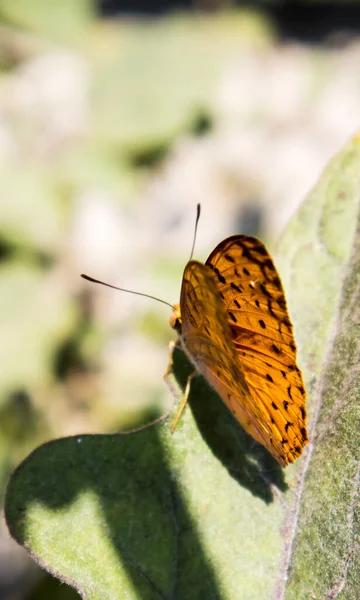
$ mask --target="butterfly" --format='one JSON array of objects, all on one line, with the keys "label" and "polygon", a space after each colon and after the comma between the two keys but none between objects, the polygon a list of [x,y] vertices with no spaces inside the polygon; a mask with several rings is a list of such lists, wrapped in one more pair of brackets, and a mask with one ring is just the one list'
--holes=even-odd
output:
[{"label": "butterfly", "polygon": [[263,243],[256,238],[244,235],[235,235],[224,240],[212,251],[205,264],[194,260],[188,262],[184,271],[179,305],[175,305],[170,321],[171,326],[178,332],[183,350],[196,368],[188,381],[183,401],[173,426],[173,430],[189,395],[191,378],[199,372],[215,390],[245,431],[266,448],[283,467],[300,457],[303,447],[309,442],[306,426],[305,390],[301,372],[296,363],[296,347],[282,284],[273,262]]},{"label": "butterfly", "polygon": [[[262,242],[256,238],[244,235],[235,235],[224,240],[214,249],[204,264],[190,258],[184,270],[179,304],[172,305],[160,299],[138,292],[130,292],[138,295],[150,297],[170,306],[173,310],[169,323],[179,335],[181,346],[195,368],[194,372],[189,376],[183,399],[172,427],[173,432],[188,399],[192,378],[200,373],[215,390],[245,431],[266,448],[282,466],[294,462],[308,442],[307,428],[306,395],[301,371],[296,363],[296,347],[282,284],[271,257]],[[127,291],[82,274],[82,278],[122,291]],[[198,204],[194,238],[191,257],[193,252],[200,209]],[[165,377],[171,372],[171,360]]]}]

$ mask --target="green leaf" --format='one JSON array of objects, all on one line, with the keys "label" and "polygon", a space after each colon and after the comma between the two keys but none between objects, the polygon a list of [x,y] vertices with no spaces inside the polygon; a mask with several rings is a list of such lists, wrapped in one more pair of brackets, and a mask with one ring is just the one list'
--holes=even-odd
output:
[{"label": "green leaf", "polygon": [[[355,599],[359,585],[357,549],[359,509],[356,499],[359,456],[359,403],[355,401],[359,374],[359,238],[357,234],[360,190],[360,143],[356,137],[330,164],[319,183],[296,216],[280,244],[278,260],[296,330],[299,347],[299,361],[304,370],[308,393],[311,444],[297,463],[284,470],[240,428],[221,401],[201,378],[194,378],[190,398],[191,411],[187,408],[173,436],[167,420],[135,433],[112,435],[85,435],[53,441],[38,448],[15,470],[6,492],[6,520],[12,534],[44,568],[75,587],[85,599],[105,599],[235,599],[249,600],[330,598]],[[174,371],[178,384],[183,388],[192,369],[179,349],[174,352]]]},{"label": "green leaf", "polygon": [[76,43],[77,39],[83,35],[89,27],[94,17],[94,2],[91,0],[64,0],[61,2],[49,2],[46,0],[32,0],[29,2],[26,0],[0,0],[0,14],[5,21],[31,31],[46,38],[53,39],[61,43]]},{"label": "green leaf", "polygon": [[44,275],[44,271],[31,265],[24,265],[15,261],[8,261],[1,264],[0,271],[0,295],[1,299],[0,326],[2,333],[2,342],[0,348],[0,360],[2,367],[0,390],[0,408],[7,399],[8,394],[18,390],[36,388],[50,378],[49,369],[52,365],[55,349],[66,337],[74,326],[76,315],[75,309],[68,297],[64,287],[54,285],[52,273]]},{"label": "green leaf", "polygon": [[[329,165],[319,183],[302,207],[283,239],[280,248],[289,295],[290,306],[295,318],[296,336],[301,348],[300,354],[308,391],[311,395],[310,418],[310,436],[312,444],[299,476],[299,513],[292,526],[295,536],[292,552],[292,561],[287,583],[279,586],[286,600],[319,599],[327,598],[356,599],[360,588],[359,551],[359,506],[360,410],[359,396],[360,380],[359,362],[360,350],[360,225],[359,212],[360,184],[360,137],[356,136],[349,144]],[[295,237],[300,243],[294,248],[291,241]]]},{"label": "green leaf", "polygon": [[[0,185],[2,192],[2,203],[1,226],[0,230],[1,240],[20,250],[25,249],[28,254],[32,251],[41,249],[44,254],[51,255],[59,251],[62,243],[62,234],[64,226],[64,210],[61,202],[48,175],[44,170],[33,165],[29,166],[17,164],[16,168],[8,166],[0,170]],[[33,211],[36,206],[36,217]]]},{"label": "green leaf", "polygon": [[263,16],[249,11],[231,12],[214,17],[198,14],[196,20],[190,15],[173,15],[150,21],[117,22],[116,27],[99,29],[95,40],[91,39],[89,53],[94,65],[94,99],[96,110],[94,132],[98,140],[113,141],[134,154],[142,154],[150,149],[168,145],[181,132],[185,132],[198,111],[211,115],[216,110],[211,100],[216,92],[225,65],[245,47],[264,48],[271,38],[271,26]]}]

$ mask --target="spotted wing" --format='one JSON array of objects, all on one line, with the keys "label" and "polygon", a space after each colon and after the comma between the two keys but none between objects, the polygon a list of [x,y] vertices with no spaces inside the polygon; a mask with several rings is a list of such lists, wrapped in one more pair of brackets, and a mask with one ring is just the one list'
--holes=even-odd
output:
[{"label": "spotted wing", "polygon": [[238,235],[229,238],[220,243],[210,255],[206,264],[213,272],[229,327],[238,362],[242,369],[247,387],[250,391],[253,401],[261,412],[262,423],[267,433],[267,447],[281,464],[292,462],[301,455],[302,449],[308,442],[306,426],[307,417],[305,403],[305,391],[301,372],[296,363],[296,349],[292,326],[287,309],[285,297],[281,282],[273,262],[264,245],[255,238],[243,235]]},{"label": "spotted wing", "polygon": [[183,279],[180,302],[180,306],[182,321],[182,331],[181,340],[185,351],[197,369],[201,373],[218,393],[238,421],[248,433],[267,448],[281,464],[285,465],[287,461],[281,444],[274,438],[274,444],[270,443],[270,428],[263,414],[262,404],[258,400],[257,396],[253,394],[246,380],[244,370],[238,358],[238,352],[233,342],[227,314],[221,294],[218,289],[214,274],[208,266],[196,261],[190,261],[185,268]]}]

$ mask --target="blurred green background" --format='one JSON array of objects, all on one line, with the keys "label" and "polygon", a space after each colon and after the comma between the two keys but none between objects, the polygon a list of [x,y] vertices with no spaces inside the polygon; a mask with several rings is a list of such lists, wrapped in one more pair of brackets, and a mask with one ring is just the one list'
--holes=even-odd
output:
[{"label": "blurred green background", "polygon": [[[360,14],[358,4],[281,2],[253,3],[251,8],[215,0],[183,4],[98,2],[75,0],[52,3],[41,0],[0,0],[0,434],[0,490],[1,498],[10,472],[31,450],[48,439],[80,433],[111,432],[137,425],[168,410],[173,398],[161,378],[168,361],[168,343],[174,336],[167,323],[171,312],[156,302],[93,285],[79,278],[81,271],[120,286],[159,296],[169,302],[178,302],[183,268],[189,257],[197,202],[203,204],[195,256],[203,261],[221,238],[239,232],[259,235],[273,249],[284,225],[319,176],[327,161],[360,126]],[[78,598],[76,593],[37,569],[25,553],[10,540],[2,520],[0,527],[0,599]]]}]

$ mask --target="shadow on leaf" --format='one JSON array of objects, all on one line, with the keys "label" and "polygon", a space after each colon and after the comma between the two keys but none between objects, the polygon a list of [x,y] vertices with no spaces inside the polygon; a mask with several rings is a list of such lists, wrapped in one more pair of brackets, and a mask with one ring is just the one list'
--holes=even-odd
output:
[{"label": "shadow on leaf", "polygon": [[[168,465],[161,436],[162,423],[134,433],[109,435],[85,435],[52,441],[39,447],[20,465],[11,478],[6,495],[6,521],[12,536],[30,552],[35,561],[61,580],[75,587],[83,597],[98,597],[91,586],[103,557],[97,555],[97,546],[103,544],[102,535],[111,543],[119,558],[119,573],[114,573],[114,579],[118,581],[115,593],[107,589],[108,597],[123,597],[129,588],[136,590],[136,597],[146,600],[180,598],[197,598],[222,599],[222,594],[208,557],[200,541],[196,525],[187,508],[180,485]],[[52,530],[52,540],[47,540],[46,547],[52,547],[49,552],[43,550],[42,537],[46,535],[42,522],[35,524],[36,538],[28,532],[34,529],[31,508],[40,505],[52,510],[51,515],[62,514],[88,491],[96,495],[106,526],[96,530],[97,524],[87,532],[88,543],[84,549],[69,526],[65,532],[61,524],[57,533]],[[73,570],[63,557],[66,551],[58,548],[62,545],[64,549],[77,547],[79,562]],[[75,518],[80,520],[85,517],[79,512]],[[55,556],[52,549],[58,545]],[[125,569],[126,576],[119,574]],[[100,535],[99,542],[93,542]],[[37,542],[42,549],[39,553]]]},{"label": "shadow on leaf", "polygon": [[[266,503],[270,503],[274,496],[272,487],[276,486],[282,493],[289,488],[285,481],[283,469],[265,448],[248,435],[233,417],[223,402],[216,393],[207,383],[202,376],[193,379],[189,396],[189,404],[200,432],[202,436],[214,454],[226,468],[231,476],[241,485],[247,489],[255,496],[259,497]],[[176,346],[173,352],[173,374],[182,391],[184,391],[188,377],[194,370],[182,349]]]}]

